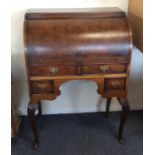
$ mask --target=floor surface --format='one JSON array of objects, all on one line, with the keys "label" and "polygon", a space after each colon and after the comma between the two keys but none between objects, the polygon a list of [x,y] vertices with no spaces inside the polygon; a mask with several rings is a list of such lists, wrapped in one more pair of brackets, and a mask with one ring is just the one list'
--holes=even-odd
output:
[{"label": "floor surface", "polygon": [[124,136],[126,140],[126,144],[122,145],[118,143],[115,137],[118,128],[120,117],[121,112],[114,112],[110,113],[109,118],[105,118],[103,113],[74,114],[56,115],[47,115],[40,117],[42,118],[37,118],[37,123],[39,130],[40,142],[40,146],[39,150],[35,151],[31,150],[32,134],[28,119],[27,117],[22,117],[22,122],[19,135],[18,140],[16,144],[12,144],[12,155],[143,155],[143,111],[134,111],[130,112],[125,128],[124,132]]}]

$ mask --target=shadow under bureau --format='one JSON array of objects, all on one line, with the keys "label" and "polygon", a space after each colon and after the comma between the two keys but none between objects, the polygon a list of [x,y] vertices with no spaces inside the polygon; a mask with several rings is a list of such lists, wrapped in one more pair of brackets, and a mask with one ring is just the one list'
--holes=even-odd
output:
[{"label": "shadow under bureau", "polygon": [[129,24],[125,12],[124,12],[117,8],[93,8],[89,9],[63,9],[59,10],[41,9],[34,9],[30,10],[25,14],[24,29],[24,34],[25,56],[29,89],[29,93],[30,101],[28,105],[28,114],[34,137],[33,149],[37,149],[39,145],[39,140],[37,128],[35,121],[35,112],[38,108],[41,114],[40,100],[54,100],[61,93],[59,89],[60,85],[65,82],[71,80],[90,80],[95,81],[98,87],[97,92],[102,96],[107,98],[106,116],[108,116],[109,108],[112,97],[117,97],[122,107],[122,113],[117,138],[120,143],[124,143],[123,136],[123,130],[129,109],[127,97],[128,81],[130,68],[130,64],[132,45],[132,36]]}]

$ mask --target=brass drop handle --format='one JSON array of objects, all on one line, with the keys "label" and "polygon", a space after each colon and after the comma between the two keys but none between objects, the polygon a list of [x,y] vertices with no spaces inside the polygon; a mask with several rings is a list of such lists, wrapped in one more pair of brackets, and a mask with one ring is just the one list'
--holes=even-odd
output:
[{"label": "brass drop handle", "polygon": [[113,88],[118,88],[120,84],[119,81],[112,81],[111,84]]},{"label": "brass drop handle", "polygon": [[42,91],[44,91],[47,86],[47,84],[38,84],[38,88]]},{"label": "brass drop handle", "polygon": [[58,68],[56,67],[50,67],[49,70],[49,72],[53,75],[57,74],[58,72]]},{"label": "brass drop handle", "polygon": [[102,72],[107,72],[109,70],[109,66],[107,65],[101,65],[100,68]]}]

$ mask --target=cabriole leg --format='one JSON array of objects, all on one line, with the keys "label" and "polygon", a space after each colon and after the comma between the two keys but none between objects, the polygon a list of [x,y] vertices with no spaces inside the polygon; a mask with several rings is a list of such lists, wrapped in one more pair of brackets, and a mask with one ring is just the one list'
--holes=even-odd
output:
[{"label": "cabriole leg", "polygon": [[42,116],[42,108],[41,101],[39,101],[38,106],[38,115],[41,116]]},{"label": "cabriole leg", "polygon": [[107,102],[106,109],[105,117],[108,117],[109,115],[109,111],[111,100],[111,98],[107,98]]},{"label": "cabriole leg", "polygon": [[38,132],[36,124],[35,116],[35,112],[38,108],[38,104],[31,104],[31,102],[28,106],[27,112],[28,110],[28,115],[29,119],[33,134],[34,138],[34,141],[32,147],[33,150],[37,150],[39,147],[39,141]]},{"label": "cabriole leg", "polygon": [[118,138],[119,143],[124,144],[125,142],[125,140],[123,138],[123,130],[125,125],[126,119],[127,121],[128,114],[130,107],[129,109],[129,104],[127,99],[119,99],[119,101],[122,107],[122,113],[120,123],[118,134],[117,140]]}]

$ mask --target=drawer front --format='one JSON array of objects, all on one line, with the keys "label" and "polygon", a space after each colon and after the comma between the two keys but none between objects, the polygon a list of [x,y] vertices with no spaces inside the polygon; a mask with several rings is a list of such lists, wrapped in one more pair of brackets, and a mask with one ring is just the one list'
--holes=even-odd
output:
[{"label": "drawer front", "polygon": [[83,74],[90,74],[105,73],[126,73],[127,71],[127,64],[104,64],[102,65],[84,65],[82,69]]},{"label": "drawer front", "polygon": [[54,65],[52,66],[43,66],[37,67],[39,66],[35,67],[30,67],[30,75],[33,76],[50,76],[65,75],[74,75],[76,72],[76,67],[74,66],[64,66]]},{"label": "drawer front", "polygon": [[105,78],[104,81],[104,89],[105,91],[112,90],[110,91],[115,90],[125,90],[126,86],[126,78]]},{"label": "drawer front", "polygon": [[31,90],[32,94],[48,93],[53,93],[53,89],[54,91],[53,86],[53,81],[36,81],[38,82],[35,81],[33,82],[31,82]]}]

